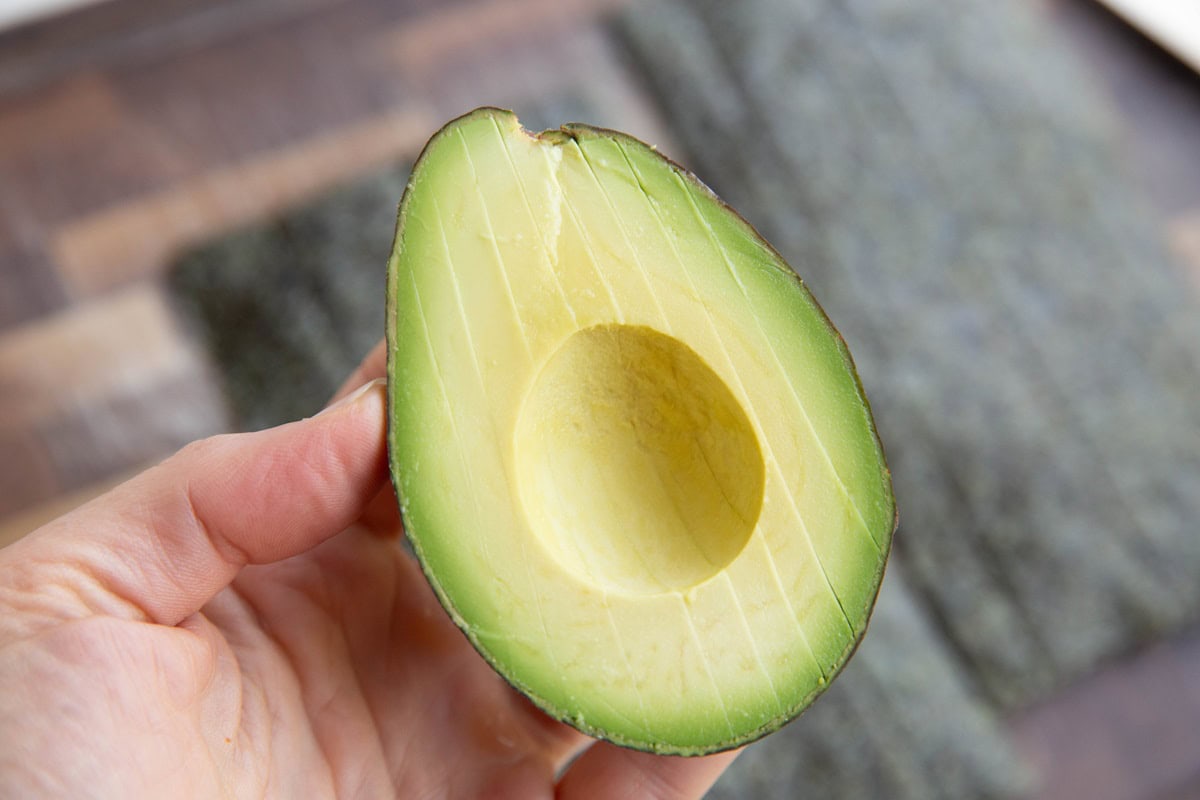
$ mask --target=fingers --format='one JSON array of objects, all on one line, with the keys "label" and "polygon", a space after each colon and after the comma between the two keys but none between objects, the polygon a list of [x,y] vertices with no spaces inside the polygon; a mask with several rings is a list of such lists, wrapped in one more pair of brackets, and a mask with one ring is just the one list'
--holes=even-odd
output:
[{"label": "fingers", "polygon": [[163,463],[8,548],[0,562],[1,585],[23,589],[24,599],[54,617],[107,613],[173,625],[191,615],[228,584],[245,564],[277,561],[306,551],[353,523],[385,483],[385,402],[382,381],[375,381],[314,418],[255,433],[218,436],[191,445]]},{"label": "fingers", "polygon": [[[399,504],[392,486],[389,482],[373,500],[369,502],[360,521],[368,532],[390,539],[398,538],[402,533],[399,515]],[[331,403],[336,403],[367,381],[383,378],[386,372],[386,341],[381,340],[364,359],[360,365],[334,394]]]},{"label": "fingers", "polygon": [[691,758],[657,755],[621,748],[606,742],[598,742],[583,753],[568,769],[560,781],[556,796],[561,800],[605,800],[628,797],[646,800],[691,800],[702,797],[741,750],[730,751],[709,756]]}]

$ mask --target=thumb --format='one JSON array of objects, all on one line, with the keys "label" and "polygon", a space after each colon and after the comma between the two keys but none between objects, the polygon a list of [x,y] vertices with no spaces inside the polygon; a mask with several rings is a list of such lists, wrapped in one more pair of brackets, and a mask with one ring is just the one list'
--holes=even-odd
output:
[{"label": "thumb", "polygon": [[260,432],[217,436],[191,444],[172,457],[68,515],[35,532],[0,553],[0,586],[21,596],[22,608],[55,620],[102,613],[174,625],[196,611],[232,581],[244,564],[274,562],[306,551],[352,524],[386,479],[384,381],[376,379],[317,416]]}]

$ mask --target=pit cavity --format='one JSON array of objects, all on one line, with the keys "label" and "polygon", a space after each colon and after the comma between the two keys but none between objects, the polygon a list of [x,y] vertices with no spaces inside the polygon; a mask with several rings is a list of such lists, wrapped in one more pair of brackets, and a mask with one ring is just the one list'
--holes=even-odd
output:
[{"label": "pit cavity", "polygon": [[566,569],[601,588],[635,594],[652,594],[691,587],[719,573],[742,551],[754,528],[762,505],[764,466],[758,440],[745,412],[721,378],[686,344],[648,327],[609,324],[582,329],[568,337],[542,368],[526,399],[514,434],[518,489],[533,530],[550,553]]}]

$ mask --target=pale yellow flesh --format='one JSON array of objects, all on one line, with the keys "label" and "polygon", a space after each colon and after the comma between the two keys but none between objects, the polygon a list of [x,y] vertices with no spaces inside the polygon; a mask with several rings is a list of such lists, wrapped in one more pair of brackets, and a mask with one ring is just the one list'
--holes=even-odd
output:
[{"label": "pale yellow flesh", "polygon": [[459,622],[506,676],[549,708],[625,743],[688,752],[739,740],[790,715],[823,687],[862,634],[886,556],[894,516],[882,461],[857,384],[821,315],[743,225],[728,222],[709,196],[665,165],[610,138],[529,137],[510,114],[469,116],[444,132],[423,158],[406,202],[393,270],[393,443],[407,523],[428,571]]},{"label": "pale yellow flesh", "polygon": [[587,328],[570,336],[541,371],[525,403],[517,429],[515,477],[530,526],[554,558],[589,584],[620,592],[649,594],[688,589],[718,573],[741,552],[755,525],[761,505],[764,467],[755,433],[739,405],[719,378],[679,341],[648,328],[612,325]]}]

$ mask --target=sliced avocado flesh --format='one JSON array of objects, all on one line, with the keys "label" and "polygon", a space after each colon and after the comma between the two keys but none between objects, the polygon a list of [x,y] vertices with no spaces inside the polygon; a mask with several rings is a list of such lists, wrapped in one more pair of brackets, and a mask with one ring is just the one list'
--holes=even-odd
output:
[{"label": "sliced avocado flesh", "polygon": [[689,174],[629,135],[578,125],[530,135],[509,111],[484,108],[451,122],[431,139],[413,171],[402,205],[388,279],[389,453],[407,534],[434,590],[456,624],[499,673],[550,715],[619,745],[690,756],[739,746],[776,729],[806,708],[847,661],[864,632],[882,576],[896,520],[890,480],[865,397],[843,341],[801,281],[751,227]]}]

